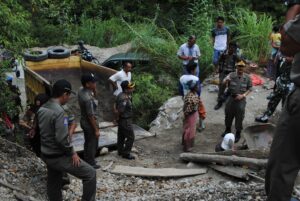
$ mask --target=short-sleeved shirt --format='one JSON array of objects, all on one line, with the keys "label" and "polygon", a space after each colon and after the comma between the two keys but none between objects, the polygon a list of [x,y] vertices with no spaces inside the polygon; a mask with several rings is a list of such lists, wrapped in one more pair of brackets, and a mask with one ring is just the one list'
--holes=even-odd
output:
[{"label": "short-sleeved shirt", "polygon": [[93,116],[98,122],[99,118],[97,110],[98,102],[94,96],[92,91],[86,88],[82,87],[81,87],[78,92],[78,100],[81,112],[81,120],[87,122],[89,122],[89,117]]},{"label": "short-sleeved shirt", "polygon": [[224,51],[227,47],[227,41],[229,33],[229,28],[225,26],[224,27],[219,29],[218,27],[217,29],[217,27],[212,30],[212,36],[215,40],[214,44],[214,48],[215,50]]},{"label": "short-sleeved shirt", "polygon": [[123,81],[126,81],[131,82],[131,72],[126,73],[124,70],[122,70],[118,72],[113,75],[109,78],[110,80],[117,83],[117,88],[114,93],[115,96],[118,96],[122,91],[122,90],[121,86],[120,86]]},{"label": "short-sleeved shirt", "polygon": [[[194,75],[182,75],[180,78],[181,92],[180,92],[182,96],[186,96],[190,90],[189,87],[188,82],[192,80],[193,81],[197,82],[198,85],[200,85],[200,81],[198,77]],[[200,86],[199,89],[198,95],[200,96]]]},{"label": "short-sleeved shirt", "polygon": [[278,47],[280,45],[281,41],[281,34],[279,33],[271,33],[270,40],[271,38],[271,42],[274,42]]},{"label": "short-sleeved shirt", "polygon": [[243,74],[240,78],[239,75],[235,72],[233,72],[228,75],[230,78],[229,87],[228,85],[229,93],[232,95],[236,95],[245,93],[247,91],[252,89],[252,81],[249,75],[244,73]]},{"label": "short-sleeved shirt", "polygon": [[[292,38],[300,45],[300,15],[296,15],[295,19],[288,21],[284,26],[284,28],[287,34]],[[296,86],[300,87],[300,52],[298,52],[294,57],[293,65],[291,71],[291,75],[290,73],[291,80]]]},{"label": "short-sleeved shirt", "polygon": [[[177,56],[185,56],[200,57],[201,55],[201,53],[198,45],[196,44],[195,44],[191,47],[188,46],[188,43],[183,43],[185,44],[181,45],[177,53]],[[187,65],[189,61],[187,60],[183,60],[183,65]],[[198,59],[193,61],[196,63],[198,63]]]},{"label": "short-sleeved shirt", "polygon": [[37,112],[38,126],[40,131],[41,141],[41,152],[46,155],[72,155],[74,152],[73,146],[70,143],[68,132],[68,119],[67,115],[61,105],[55,99],[51,99],[43,105]]},{"label": "short-sleeved shirt", "polygon": [[119,113],[121,119],[122,118],[131,118],[133,114],[132,113],[132,104],[131,97],[127,96],[125,93],[121,92],[117,97],[116,102],[116,107]]}]

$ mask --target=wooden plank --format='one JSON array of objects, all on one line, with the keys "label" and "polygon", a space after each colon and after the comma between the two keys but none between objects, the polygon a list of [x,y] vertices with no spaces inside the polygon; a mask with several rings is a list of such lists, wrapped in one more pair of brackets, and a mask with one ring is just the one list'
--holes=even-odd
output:
[{"label": "wooden plank", "polygon": [[[100,128],[100,137],[98,143],[98,148],[107,147],[116,145],[117,141],[117,133],[118,127],[114,126],[116,127],[110,127]],[[76,152],[80,152],[83,151],[84,146],[84,136],[82,132],[78,133],[75,133],[72,137],[71,143],[73,145]],[[155,135],[151,133],[134,124],[133,123],[133,127],[135,135],[135,140],[137,140],[145,138],[154,136]]]},{"label": "wooden plank", "polygon": [[258,168],[266,167],[267,163],[267,159],[258,159],[242,157],[232,156],[224,156],[218,155],[204,154],[184,153],[183,152],[180,156],[181,159],[187,161],[197,162],[202,163],[215,163],[225,165],[229,164],[242,165],[253,167],[260,167]]},{"label": "wooden plank", "polygon": [[233,177],[246,180],[249,180],[249,176],[250,170],[244,169],[244,168],[229,166],[212,165],[209,166],[209,167],[217,171]]},{"label": "wooden plank", "polygon": [[186,169],[166,168],[154,168],[134,167],[118,165],[117,165],[111,172],[111,173],[128,175],[131,176],[151,177],[180,177],[197,175],[204,174],[207,172],[207,168],[199,169]]}]

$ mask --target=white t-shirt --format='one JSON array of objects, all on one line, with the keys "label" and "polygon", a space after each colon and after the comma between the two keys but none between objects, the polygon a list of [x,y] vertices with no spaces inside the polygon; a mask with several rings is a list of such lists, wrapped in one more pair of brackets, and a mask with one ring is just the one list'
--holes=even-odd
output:
[{"label": "white t-shirt", "polygon": [[227,133],[224,137],[222,143],[221,142],[221,147],[225,150],[229,150],[233,148],[229,146],[229,142],[231,139],[233,144],[231,145],[233,146],[235,139],[235,135],[232,133]]},{"label": "white t-shirt", "polygon": [[122,82],[128,80],[126,81],[131,82],[131,72],[126,73],[124,70],[122,70],[118,72],[113,75],[109,78],[110,80],[117,83],[117,87],[118,87],[114,92],[113,94],[116,96],[118,96],[122,91],[122,90],[121,86],[120,86]]},{"label": "white t-shirt", "polygon": [[182,87],[183,91],[183,94],[185,97],[190,90],[189,87],[187,83],[191,80],[198,82],[199,82],[199,78],[197,76],[193,75],[182,75],[180,78],[180,83]]},{"label": "white t-shirt", "polygon": [[[185,56],[200,57],[201,55],[199,47],[197,44],[195,44],[190,48],[187,43],[183,43],[185,44],[181,45],[177,53],[178,56]],[[183,60],[183,65],[187,65],[189,61],[187,60]],[[196,63],[198,63],[198,59],[193,61]]]},{"label": "white t-shirt", "polygon": [[214,47],[215,50],[224,51],[227,47],[227,40],[229,33],[229,28],[225,26],[224,27],[220,29],[216,28],[215,27],[212,31],[212,36],[215,38]]}]

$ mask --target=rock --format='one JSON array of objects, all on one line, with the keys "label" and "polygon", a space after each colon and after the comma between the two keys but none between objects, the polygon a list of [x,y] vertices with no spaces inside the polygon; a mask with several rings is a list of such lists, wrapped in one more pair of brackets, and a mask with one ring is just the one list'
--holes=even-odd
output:
[{"label": "rock", "polygon": [[219,87],[216,85],[209,85],[208,87],[208,91],[212,93],[215,93],[219,91]]},{"label": "rock", "polygon": [[99,155],[100,153],[100,157],[101,156],[105,155],[109,153],[109,151],[107,147],[103,147],[100,151]]}]

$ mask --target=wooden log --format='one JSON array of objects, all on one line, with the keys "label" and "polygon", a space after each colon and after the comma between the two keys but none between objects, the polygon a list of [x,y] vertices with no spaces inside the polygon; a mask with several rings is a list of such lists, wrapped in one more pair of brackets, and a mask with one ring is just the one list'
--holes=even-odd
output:
[{"label": "wooden log", "polygon": [[180,177],[197,175],[204,174],[207,172],[207,168],[197,169],[186,169],[166,168],[151,168],[135,167],[118,165],[111,171],[111,173],[128,175],[132,176],[151,177],[165,177],[163,178],[170,177]]},{"label": "wooden log", "polygon": [[241,157],[253,158],[260,159],[268,159],[269,155],[269,153],[270,149],[250,149],[246,150],[236,150],[234,151],[230,150],[219,152],[210,152],[205,154],[216,155],[221,155],[230,156],[235,155]]},{"label": "wooden log", "polygon": [[261,167],[266,167],[267,163],[267,160],[265,159],[258,159],[242,157],[234,156],[224,156],[220,155],[204,154],[184,153],[182,153],[179,158],[185,161],[189,161],[203,163],[216,163],[225,165],[229,164],[242,165],[253,167],[258,167],[263,168]]},{"label": "wooden log", "polygon": [[250,170],[244,168],[229,166],[212,165],[209,166],[209,167],[217,171],[233,177],[245,180],[249,180],[249,176]]}]

